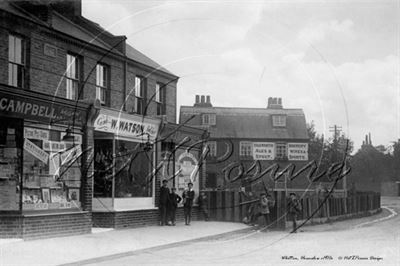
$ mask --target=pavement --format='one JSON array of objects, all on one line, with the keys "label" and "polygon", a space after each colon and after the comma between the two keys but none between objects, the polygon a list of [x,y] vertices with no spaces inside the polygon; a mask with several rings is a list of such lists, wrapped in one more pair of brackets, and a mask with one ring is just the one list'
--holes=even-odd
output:
[{"label": "pavement", "polygon": [[0,266],[7,266],[16,265],[20,266],[33,265],[43,266],[52,265],[78,265],[85,261],[89,262],[99,257],[116,256],[123,254],[148,250],[165,246],[169,246],[187,241],[192,241],[215,236],[249,229],[249,227],[240,223],[204,221],[193,221],[190,226],[185,226],[184,223],[179,223],[175,226],[150,226],[131,229],[117,230],[94,228],[91,234],[84,235],[24,241],[19,239],[2,239],[0,243]]}]

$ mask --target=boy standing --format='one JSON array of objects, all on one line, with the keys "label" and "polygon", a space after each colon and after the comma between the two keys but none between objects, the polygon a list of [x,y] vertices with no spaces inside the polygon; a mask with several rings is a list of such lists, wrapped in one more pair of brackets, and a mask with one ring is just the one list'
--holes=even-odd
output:
[{"label": "boy standing", "polygon": [[174,187],[171,188],[170,199],[170,217],[172,225],[174,226],[176,225],[175,222],[176,218],[175,220],[177,206],[178,204],[182,199],[179,195],[174,192],[176,192],[176,188]]},{"label": "boy standing", "polygon": [[288,204],[288,212],[293,223],[293,229],[291,233],[296,233],[297,227],[297,214],[300,213],[301,209],[301,206],[296,194],[292,192],[291,194],[290,192],[290,198]]},{"label": "boy standing", "polygon": [[188,185],[188,189],[184,191],[182,196],[183,200],[184,207],[185,225],[190,225],[191,217],[191,211],[193,203],[194,197],[195,197],[195,193],[193,189],[193,183],[189,182]]}]

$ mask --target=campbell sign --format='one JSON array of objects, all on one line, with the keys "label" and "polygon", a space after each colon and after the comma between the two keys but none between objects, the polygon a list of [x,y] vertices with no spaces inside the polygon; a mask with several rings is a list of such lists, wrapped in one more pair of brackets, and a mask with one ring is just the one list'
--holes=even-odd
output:
[{"label": "campbell sign", "polygon": [[136,115],[130,115],[110,110],[102,109],[99,114],[94,123],[95,130],[103,132],[112,133],[117,136],[128,137],[133,139],[139,142],[148,142],[146,141],[154,142],[157,136],[160,122],[159,120],[151,119]]},{"label": "campbell sign", "polygon": [[6,115],[13,116],[26,119],[30,119],[47,123],[66,124],[70,124],[73,120],[75,125],[83,125],[84,115],[82,111],[75,108],[65,106],[53,103],[53,102],[42,101],[37,99],[32,99],[28,97],[24,97],[16,95],[0,92],[0,113]]}]

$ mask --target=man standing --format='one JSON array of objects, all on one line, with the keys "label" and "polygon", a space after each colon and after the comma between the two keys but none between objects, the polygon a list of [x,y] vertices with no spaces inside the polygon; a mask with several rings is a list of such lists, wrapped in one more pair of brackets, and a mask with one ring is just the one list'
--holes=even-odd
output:
[{"label": "man standing", "polygon": [[292,192],[291,194],[290,192],[290,198],[288,204],[288,212],[293,223],[293,229],[291,233],[296,233],[297,227],[297,214],[300,213],[301,209],[301,205],[298,199],[296,194]]},{"label": "man standing", "polygon": [[162,183],[162,185],[160,189],[159,198],[159,202],[160,220],[160,224],[161,226],[169,224],[168,223],[167,217],[168,219],[167,211],[170,200],[170,192],[168,186],[168,182],[167,180],[163,180]]},{"label": "man standing", "polygon": [[190,225],[191,217],[191,211],[193,203],[194,197],[195,197],[195,193],[193,189],[193,183],[189,182],[188,185],[188,189],[184,191],[182,195],[184,207],[185,225]]}]

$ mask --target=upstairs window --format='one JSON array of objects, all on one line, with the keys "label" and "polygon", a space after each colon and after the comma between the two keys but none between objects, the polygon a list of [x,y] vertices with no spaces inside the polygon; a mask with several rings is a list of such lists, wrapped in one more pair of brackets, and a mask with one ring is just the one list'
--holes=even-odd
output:
[{"label": "upstairs window", "polygon": [[215,125],[216,123],[216,115],[214,114],[202,114],[202,125]]},{"label": "upstairs window", "polygon": [[145,79],[142,77],[136,76],[135,79],[135,99],[136,113],[139,114],[144,114],[145,108]]},{"label": "upstairs window", "polygon": [[273,115],[272,118],[273,126],[276,127],[286,127],[286,116],[284,115]]},{"label": "upstairs window", "polygon": [[252,142],[240,142],[240,156],[252,156]]},{"label": "upstairs window", "polygon": [[157,115],[165,115],[166,113],[166,92],[165,85],[161,84],[162,83],[157,83],[156,86],[156,91],[155,100],[157,104]]},{"label": "upstairs window", "polygon": [[275,158],[278,159],[283,159],[287,158],[287,147],[286,143],[277,143],[276,146],[276,154]]},{"label": "upstairs window", "polygon": [[66,79],[66,98],[72,100],[77,100],[78,98],[79,77],[79,60],[77,56],[71,54],[67,54],[67,58]]},{"label": "upstairs window", "polygon": [[13,35],[9,35],[9,48],[8,52],[9,56],[9,68],[8,81],[8,85],[16,87],[23,88],[25,85],[25,45],[24,40],[20,38]]},{"label": "upstairs window", "polygon": [[217,145],[216,141],[209,141],[208,143],[207,141],[208,148],[209,146],[209,151],[208,156],[213,157],[215,157],[217,154]]},{"label": "upstairs window", "polygon": [[97,64],[96,69],[96,98],[100,100],[101,105],[106,105],[107,101],[107,97],[108,77],[108,70],[107,66],[101,64]]}]

